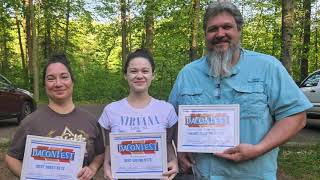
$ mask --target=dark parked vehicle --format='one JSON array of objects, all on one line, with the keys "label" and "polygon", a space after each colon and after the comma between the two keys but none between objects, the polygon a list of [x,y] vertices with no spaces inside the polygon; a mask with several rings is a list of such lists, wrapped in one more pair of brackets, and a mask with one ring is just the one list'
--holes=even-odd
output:
[{"label": "dark parked vehicle", "polygon": [[33,94],[26,90],[18,88],[15,87],[10,81],[0,74],[0,120],[5,119],[12,118],[16,117],[18,121],[16,122],[20,123],[21,120],[27,115],[36,110],[36,103],[33,98]]}]

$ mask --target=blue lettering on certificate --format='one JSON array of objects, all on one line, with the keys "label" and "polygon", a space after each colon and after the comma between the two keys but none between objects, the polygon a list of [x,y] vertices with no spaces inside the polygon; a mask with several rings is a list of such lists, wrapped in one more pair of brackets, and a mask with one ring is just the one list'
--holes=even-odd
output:
[{"label": "blue lettering on certificate", "polygon": [[73,152],[68,152],[53,150],[46,150],[33,148],[31,153],[31,157],[49,158],[57,159],[70,160],[74,160],[75,153]]},{"label": "blue lettering on certificate", "polygon": [[145,151],[156,151],[160,150],[158,148],[158,143],[152,143],[148,144],[150,143],[146,144],[118,144],[118,152],[135,152],[140,151],[138,152]]}]

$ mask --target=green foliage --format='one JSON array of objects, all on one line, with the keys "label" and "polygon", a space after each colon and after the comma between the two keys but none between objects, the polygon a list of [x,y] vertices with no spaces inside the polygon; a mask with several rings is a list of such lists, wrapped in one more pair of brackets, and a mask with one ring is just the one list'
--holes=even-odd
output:
[{"label": "green foliage", "polygon": [[4,152],[7,151],[8,148],[11,142],[9,140],[5,142],[1,142],[0,145],[0,152]]},{"label": "green foliage", "polygon": [[[35,0],[37,9],[36,16],[40,72],[49,54],[65,52],[70,59],[77,80],[75,84],[74,99],[80,101],[100,102],[117,100],[127,95],[128,91],[127,84],[124,80],[121,70],[122,66],[121,57],[121,37],[120,8],[119,1],[111,0],[52,0],[54,1],[45,0],[40,3]],[[155,16],[154,35],[154,50],[153,54],[156,62],[156,76],[149,92],[157,98],[167,99],[178,72],[186,64],[190,62],[189,56],[191,37],[192,7],[192,0],[155,0],[152,12]],[[235,0],[244,16],[245,25],[242,31],[242,46],[248,49],[269,54],[279,58],[281,47],[281,0],[267,0],[261,1],[245,0],[241,1]],[[22,1],[5,0],[0,2],[0,53],[1,67],[6,66],[0,72],[20,87],[30,89],[30,85],[25,84],[24,78],[25,74],[22,66],[15,17],[16,13],[22,21],[25,17],[25,9]],[[145,40],[145,29],[146,1],[135,0],[128,3],[128,46],[130,51],[142,47]],[[300,70],[300,60],[302,49],[303,27],[304,14],[302,0],[295,2],[295,20],[293,42],[293,77],[299,80]],[[312,16],[311,37],[309,57],[309,73],[318,68],[319,39],[318,30],[319,22],[317,18],[319,14],[319,1],[312,1]],[[204,51],[204,36],[202,28],[202,16],[201,16],[198,37],[198,56],[202,55]],[[26,53],[25,45],[26,41],[25,26],[21,20],[22,42],[24,46],[24,53]],[[203,13],[207,0],[200,0],[201,14]],[[42,101],[46,99],[43,86],[40,85]],[[66,16],[68,12],[70,16],[68,28]]]}]

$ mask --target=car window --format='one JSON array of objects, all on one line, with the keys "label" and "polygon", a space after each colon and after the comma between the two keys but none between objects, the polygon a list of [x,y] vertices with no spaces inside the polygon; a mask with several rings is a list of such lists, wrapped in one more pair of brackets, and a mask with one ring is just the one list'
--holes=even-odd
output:
[{"label": "car window", "polygon": [[7,89],[10,87],[10,83],[9,85],[8,83],[4,78],[0,76],[0,89],[5,90],[3,89]]},{"label": "car window", "polygon": [[3,90],[8,88],[9,86],[9,85],[1,81],[0,82],[0,89],[2,89]]},{"label": "car window", "polygon": [[320,73],[318,73],[311,75],[302,85],[302,87],[310,87],[317,86],[319,82],[320,78]]}]

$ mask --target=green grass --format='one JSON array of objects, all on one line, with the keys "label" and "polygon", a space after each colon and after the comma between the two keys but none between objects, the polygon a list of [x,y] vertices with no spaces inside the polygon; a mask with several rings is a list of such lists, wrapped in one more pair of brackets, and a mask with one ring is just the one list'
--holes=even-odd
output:
[{"label": "green grass", "polygon": [[318,145],[302,146],[284,146],[280,148],[280,151],[278,161],[279,169],[289,176],[293,179],[315,180],[319,180],[320,178],[320,144],[316,144]]},{"label": "green grass", "polygon": [[0,143],[0,151],[4,151],[5,152],[8,148],[10,144],[9,140],[8,142],[2,143]]}]

